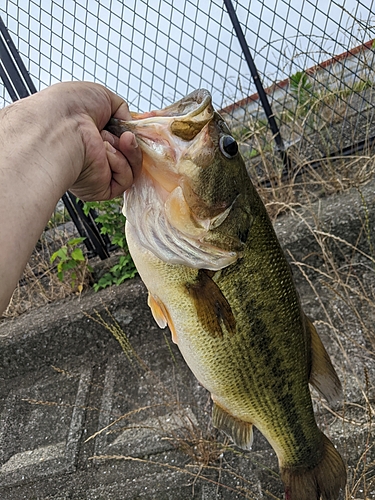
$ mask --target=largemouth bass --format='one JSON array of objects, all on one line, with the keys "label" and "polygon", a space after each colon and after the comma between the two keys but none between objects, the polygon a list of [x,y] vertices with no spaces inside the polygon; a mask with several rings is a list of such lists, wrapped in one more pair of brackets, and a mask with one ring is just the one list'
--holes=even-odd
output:
[{"label": "largemouth bass", "polygon": [[149,292],[148,302],[155,320],[161,328],[168,327],[185,360],[199,381],[211,394],[213,402],[213,425],[230,436],[236,445],[244,449],[251,449],[254,425],[267,438],[277,455],[287,500],[335,500],[346,483],[346,469],[340,456],[330,441],[318,428],[314,417],[309,386],[309,382],[331,403],[341,398],[341,385],[327,353],[313,325],[302,310],[291,272],[264,206],[248,175],[236,142],[222,118],[213,108],[210,93],[205,90],[198,90],[163,110],[134,115],[131,121],[112,120],[107,128],[117,135],[128,129],[134,133],[143,152],[143,173],[125,194],[124,210],[128,246],[137,268]]}]

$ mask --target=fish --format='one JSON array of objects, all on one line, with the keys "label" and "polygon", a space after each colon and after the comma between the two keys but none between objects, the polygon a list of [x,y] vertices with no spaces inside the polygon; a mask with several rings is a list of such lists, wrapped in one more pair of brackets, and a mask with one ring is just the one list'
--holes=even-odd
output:
[{"label": "fish", "polygon": [[342,398],[342,387],[328,354],[312,322],[303,311],[290,266],[281,247],[265,207],[250,178],[236,141],[220,114],[214,108],[209,90],[199,89],[164,109],[132,114],[132,119],[127,121],[112,119],[106,129],[118,136],[127,129],[134,133],[143,154],[142,173],[124,195],[125,230],[129,250],[139,273],[148,290],[148,303],[156,323],[162,328],[168,327],[186,362],[200,383],[210,392],[213,403],[212,424],[231,438],[236,446],[248,451],[252,448],[254,426],[265,436],[277,455],[286,500],[336,500],[346,483],[346,466],[332,443],[318,427],[314,416],[309,383],[332,405]]}]

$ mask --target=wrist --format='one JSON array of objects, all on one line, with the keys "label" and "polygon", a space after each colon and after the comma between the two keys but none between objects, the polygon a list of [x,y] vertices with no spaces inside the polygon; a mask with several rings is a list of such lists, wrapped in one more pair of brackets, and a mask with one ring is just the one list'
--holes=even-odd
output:
[{"label": "wrist", "polygon": [[[0,116],[0,143],[3,159],[26,178],[37,179],[47,184],[57,198],[56,202],[62,195],[77,179],[81,170],[85,152],[79,129],[79,121],[72,115],[64,114],[52,100],[46,91],[44,91],[17,102],[2,110]],[[52,108],[55,112],[51,113]]]}]

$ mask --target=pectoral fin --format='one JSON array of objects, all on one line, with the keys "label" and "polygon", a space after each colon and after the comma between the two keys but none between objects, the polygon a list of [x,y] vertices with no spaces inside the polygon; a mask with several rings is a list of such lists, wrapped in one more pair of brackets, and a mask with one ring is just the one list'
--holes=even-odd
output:
[{"label": "pectoral fin", "polygon": [[311,338],[311,369],[309,382],[327,401],[329,403],[333,405],[342,399],[342,388],[341,383],[334,368],[327,352],[312,322],[305,316],[305,322],[307,333]]},{"label": "pectoral fin", "polygon": [[164,329],[167,325],[167,320],[164,313],[158,303],[153,296],[149,293],[148,296],[148,304],[151,310],[153,316],[155,320],[159,327],[159,328]]},{"label": "pectoral fin", "polygon": [[173,322],[167,309],[163,303],[158,299],[149,293],[148,298],[148,304],[151,310],[153,316],[156,322],[160,328],[164,328],[168,326],[171,332],[173,342],[177,344],[177,333],[174,326]]},{"label": "pectoral fin", "polygon": [[215,402],[213,406],[212,420],[214,427],[222,431],[231,438],[236,445],[242,449],[246,450],[250,450],[253,442],[253,426],[250,422],[245,422],[232,416],[218,405]]},{"label": "pectoral fin", "polygon": [[233,336],[236,332],[236,322],[230,305],[217,284],[212,280],[210,271],[199,270],[197,279],[194,283],[190,283],[186,285],[189,294],[194,301],[199,320],[207,332],[214,337],[222,337],[225,333]]}]

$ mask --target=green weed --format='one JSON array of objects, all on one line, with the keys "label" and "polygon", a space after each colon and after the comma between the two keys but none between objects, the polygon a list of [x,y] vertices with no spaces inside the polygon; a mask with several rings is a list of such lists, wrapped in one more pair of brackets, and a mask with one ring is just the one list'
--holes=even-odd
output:
[{"label": "green weed", "polygon": [[79,237],[77,238],[72,238],[64,245],[52,254],[50,258],[50,263],[52,264],[57,260],[57,275],[60,281],[68,280],[72,289],[75,290],[76,286],[78,291],[82,292],[84,279],[87,274],[87,271],[91,272],[92,268],[88,264],[87,258],[79,246],[85,239],[84,237]]},{"label": "green weed", "polygon": [[118,247],[123,253],[120,258],[118,263],[111,267],[108,272],[103,275],[93,286],[94,290],[97,291],[112,285],[119,285],[127,279],[133,278],[138,273],[128,250],[124,229],[125,225],[125,218],[121,211],[122,199],[117,199],[100,202],[86,202],[84,205],[84,211],[87,215],[90,209],[94,209],[98,214],[95,220],[100,226],[100,230],[101,234],[109,236],[112,244]]}]

